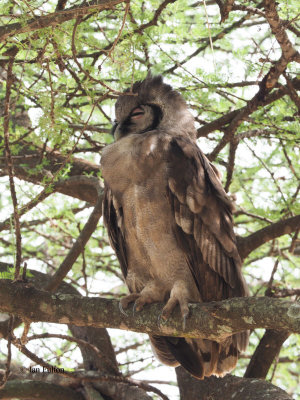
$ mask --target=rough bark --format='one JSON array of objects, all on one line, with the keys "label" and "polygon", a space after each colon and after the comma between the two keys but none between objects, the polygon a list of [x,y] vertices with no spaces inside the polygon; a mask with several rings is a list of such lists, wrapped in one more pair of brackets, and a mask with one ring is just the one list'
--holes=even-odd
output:
[{"label": "rough bark", "polygon": [[12,380],[7,382],[4,388],[0,389],[0,398],[3,399],[24,399],[49,400],[71,400],[85,400],[83,395],[79,392],[70,388],[64,387],[50,383],[35,381],[16,380]]},{"label": "rough bark", "polygon": [[129,309],[127,317],[120,313],[118,301],[99,298],[89,298],[65,294],[59,294],[53,295],[47,292],[36,289],[30,285],[25,285],[19,281],[14,283],[9,280],[0,280],[0,311],[14,314],[28,321],[37,322],[37,321],[68,324],[73,324],[79,326],[108,327],[154,334],[191,337],[201,337],[219,341],[235,333],[248,329],[263,328],[288,330],[291,332],[300,333],[300,305],[294,302],[265,297],[255,298],[235,298],[224,301],[190,305],[190,316],[187,321],[185,330],[182,327],[182,321],[178,308],[167,322],[156,323],[162,309],[162,304],[152,304],[134,315]]},{"label": "rough bark", "polygon": [[105,395],[114,400],[151,400],[154,398],[149,395],[141,388],[124,384],[123,383],[113,384],[109,382],[101,382],[96,384],[95,382],[94,387],[100,391]]}]

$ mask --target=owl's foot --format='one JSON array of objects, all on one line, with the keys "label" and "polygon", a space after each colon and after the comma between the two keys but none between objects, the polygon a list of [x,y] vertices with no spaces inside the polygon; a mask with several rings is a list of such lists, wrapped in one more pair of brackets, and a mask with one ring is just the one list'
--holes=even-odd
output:
[{"label": "owl's foot", "polygon": [[183,286],[181,282],[176,282],[171,291],[169,300],[167,302],[162,311],[161,316],[164,320],[167,320],[170,316],[174,309],[177,304],[179,304],[181,313],[183,320],[183,329],[185,329],[186,325],[186,320],[189,314],[189,305],[188,303],[189,297],[184,284]]},{"label": "owl's foot", "polygon": [[119,304],[119,308],[121,312],[125,315],[127,315],[124,309],[128,308],[128,305],[132,302],[134,302],[133,313],[141,311],[145,304],[151,304],[155,302],[163,301],[164,296],[164,292],[161,287],[159,287],[153,282],[149,282],[143,289],[140,293],[132,293],[126,296],[120,300]]},{"label": "owl's foot", "polygon": [[133,310],[133,314],[135,314],[135,312],[141,311],[145,304],[150,304],[156,301],[157,301],[150,296],[142,293],[133,293],[127,296],[126,296],[120,300],[119,304],[119,308],[122,314],[126,316],[128,316],[124,309],[127,309],[130,303],[134,302]]},{"label": "owl's foot", "polygon": [[186,324],[186,320],[189,314],[189,306],[187,301],[186,300],[182,301],[177,300],[179,299],[174,298],[170,298],[169,300],[163,309],[161,314],[161,318],[165,320],[167,320],[170,316],[173,310],[178,303],[179,303],[180,308],[183,321],[183,330],[185,330]]},{"label": "owl's foot", "polygon": [[143,290],[136,300],[134,304],[133,310],[134,314],[136,311],[138,312],[142,310],[145,304],[151,304],[160,300],[158,299],[152,295],[153,294],[148,292],[148,291],[143,292]]}]

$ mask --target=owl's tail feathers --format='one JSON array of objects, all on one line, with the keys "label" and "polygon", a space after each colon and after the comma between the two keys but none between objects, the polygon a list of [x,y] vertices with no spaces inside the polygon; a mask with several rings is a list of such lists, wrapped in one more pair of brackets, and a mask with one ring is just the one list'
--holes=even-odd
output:
[{"label": "owl's tail feathers", "polygon": [[204,339],[191,339],[168,337],[150,336],[150,340],[152,345],[153,351],[160,361],[167,365],[175,367],[181,365],[191,374],[198,379],[203,379],[204,377],[213,375],[222,376],[231,371],[236,365],[240,351],[245,350],[248,342],[249,332],[243,332],[233,336],[221,344],[216,342]]},{"label": "owl's tail feathers", "polygon": [[203,365],[200,361],[197,354],[193,351],[192,347],[188,344],[184,338],[166,337],[154,336],[150,336],[150,340],[153,352],[158,359],[163,363],[170,366],[175,367],[181,365],[187,370],[194,376],[201,379],[203,378]]}]

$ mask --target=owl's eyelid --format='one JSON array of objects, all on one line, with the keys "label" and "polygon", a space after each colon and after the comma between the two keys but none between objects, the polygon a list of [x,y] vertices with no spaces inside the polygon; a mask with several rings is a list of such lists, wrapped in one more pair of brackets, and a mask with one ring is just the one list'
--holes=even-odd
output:
[{"label": "owl's eyelid", "polygon": [[145,113],[144,109],[140,106],[135,107],[132,111],[131,110],[130,117],[133,118],[146,114]]}]

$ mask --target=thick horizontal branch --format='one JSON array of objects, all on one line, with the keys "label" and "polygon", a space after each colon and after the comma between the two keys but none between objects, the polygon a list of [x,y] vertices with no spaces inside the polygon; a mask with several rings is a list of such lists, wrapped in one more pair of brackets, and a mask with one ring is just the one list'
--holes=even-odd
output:
[{"label": "thick horizontal branch", "polygon": [[25,399],[32,398],[40,400],[49,400],[53,399],[60,400],[66,400],[70,399],[75,400],[84,400],[84,396],[80,393],[70,388],[65,387],[51,383],[33,381],[15,380],[7,382],[4,388],[0,390],[0,398],[5,399]]},{"label": "thick horizontal branch", "polygon": [[300,228],[300,215],[299,215],[271,224],[266,227],[261,229],[246,237],[238,237],[238,248],[240,256],[244,259],[254,250],[262,245],[267,242],[283,235],[288,234],[294,232]]},{"label": "thick horizontal branch", "polygon": [[86,4],[61,11],[60,11],[28,20],[27,23],[15,23],[3,26],[0,27],[0,42],[3,41],[9,37],[14,36],[21,33],[29,32],[35,30],[42,29],[51,26],[55,26],[75,18],[89,14],[96,11],[100,11],[112,8],[116,5],[123,2],[125,0],[95,0],[89,2],[89,5]]},{"label": "thick horizontal branch", "polygon": [[178,308],[169,320],[158,323],[158,317],[162,310],[162,304],[154,304],[146,306],[143,311],[133,314],[131,307],[128,311],[128,316],[123,315],[119,309],[118,301],[99,298],[91,298],[76,296],[68,294],[53,295],[48,292],[35,289],[30,285],[26,285],[20,282],[13,282],[9,280],[0,280],[0,311],[17,315],[30,322],[44,322],[70,324],[82,326],[107,327],[166,336],[201,337],[220,341],[232,334],[248,329],[263,328],[285,330],[295,333],[300,333],[300,305],[293,302],[265,297],[255,298],[235,298],[221,302],[201,303],[190,304],[190,315],[186,323],[186,329],[182,328],[182,320]]},{"label": "thick horizontal branch", "polygon": [[236,376],[228,375],[222,378],[212,376],[203,380],[196,380],[181,367],[176,368],[176,372],[182,400],[195,399],[207,399],[222,400],[226,399],[243,400],[270,400],[292,400],[292,397],[288,395],[285,391],[262,379],[249,379],[241,378]]}]

